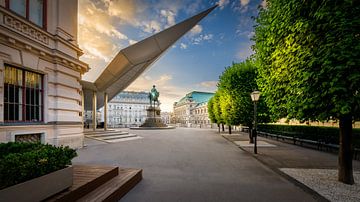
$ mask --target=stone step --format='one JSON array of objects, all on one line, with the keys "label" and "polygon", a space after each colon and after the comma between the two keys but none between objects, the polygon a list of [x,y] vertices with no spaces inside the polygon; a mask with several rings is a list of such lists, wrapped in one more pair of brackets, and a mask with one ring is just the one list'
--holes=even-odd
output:
[{"label": "stone step", "polygon": [[126,135],[130,133],[127,132],[119,132],[115,133],[109,133],[111,134],[106,133],[100,134],[95,134],[87,135],[85,136],[98,138],[100,137],[104,137],[113,136]]},{"label": "stone step", "polygon": [[108,133],[118,133],[122,131],[114,130],[105,130],[107,131],[102,130],[90,131],[92,130],[88,131],[84,131],[84,134],[87,135],[99,134]]},{"label": "stone step", "polygon": [[135,137],[131,137],[116,139],[110,140],[106,140],[107,143],[115,143],[119,142],[133,140],[140,139],[143,137],[137,136],[133,136]]},{"label": "stone step", "polygon": [[124,135],[110,136],[109,137],[105,136],[101,137],[101,139],[106,140],[120,139],[125,138],[131,137],[135,137],[138,135],[132,134],[126,134],[128,135]]}]

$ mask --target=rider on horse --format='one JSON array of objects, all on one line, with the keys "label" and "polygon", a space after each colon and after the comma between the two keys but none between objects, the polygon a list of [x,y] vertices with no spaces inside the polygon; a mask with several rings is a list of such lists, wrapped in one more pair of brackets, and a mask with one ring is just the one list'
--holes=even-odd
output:
[{"label": "rider on horse", "polygon": [[153,102],[155,107],[155,103],[156,101],[159,106],[159,99],[158,101],[159,93],[156,89],[154,84],[153,87],[150,92],[149,95],[150,103],[151,107]]}]

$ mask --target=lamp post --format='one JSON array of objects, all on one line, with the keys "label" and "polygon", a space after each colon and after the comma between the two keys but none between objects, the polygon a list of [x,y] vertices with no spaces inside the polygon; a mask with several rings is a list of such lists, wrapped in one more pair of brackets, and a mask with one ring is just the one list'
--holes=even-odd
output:
[{"label": "lamp post", "polygon": [[254,118],[253,131],[253,135],[252,135],[254,139],[254,153],[257,154],[257,130],[256,132],[257,126],[257,102],[259,101],[260,95],[260,91],[259,91],[256,90],[251,93],[251,98],[254,104]]}]

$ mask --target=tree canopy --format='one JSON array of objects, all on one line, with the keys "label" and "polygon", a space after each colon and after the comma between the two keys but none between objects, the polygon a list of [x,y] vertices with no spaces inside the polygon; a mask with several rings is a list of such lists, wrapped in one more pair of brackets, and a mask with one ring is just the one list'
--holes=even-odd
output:
[{"label": "tree canopy", "polygon": [[[253,103],[250,96],[250,93],[257,89],[258,89],[256,81],[257,74],[256,71],[256,66],[254,61],[248,58],[246,61],[239,63],[233,63],[231,67],[226,68],[220,77],[218,86],[219,92],[221,92],[220,98],[221,108],[223,116],[223,120],[229,125],[237,125],[242,124],[247,126],[252,127],[253,123]],[[260,99],[258,118],[259,122],[267,122],[269,121],[267,109],[265,104]]]},{"label": "tree canopy", "polygon": [[259,85],[273,114],[280,118],[286,117],[301,120],[326,120],[347,115],[358,118],[360,102],[360,73],[359,69],[360,59],[360,6],[353,1],[349,0],[304,1],[292,0],[268,0],[268,8],[260,11],[255,30],[255,43],[254,47],[259,64]]},{"label": "tree canopy", "polygon": [[261,9],[256,20],[257,24],[255,28],[254,47],[256,58],[259,63],[258,68],[259,76],[258,81],[261,92],[265,95],[266,102],[275,118],[295,118],[299,120],[321,120],[338,119],[340,127],[339,174],[339,180],[351,184],[353,183],[352,175],[351,128],[351,121],[360,117],[360,73],[359,69],[360,59],[360,4],[353,0],[325,0],[321,1],[291,0],[268,0],[267,9]]}]

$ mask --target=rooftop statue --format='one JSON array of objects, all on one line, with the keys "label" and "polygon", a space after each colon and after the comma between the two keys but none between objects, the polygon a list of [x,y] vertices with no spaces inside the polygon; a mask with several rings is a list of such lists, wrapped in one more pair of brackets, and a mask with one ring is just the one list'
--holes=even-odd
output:
[{"label": "rooftop statue", "polygon": [[154,84],[153,87],[150,92],[149,95],[150,103],[151,107],[153,103],[155,108],[155,102],[157,102],[158,107],[159,105],[160,104],[158,99],[159,95],[159,93],[156,89]]}]

